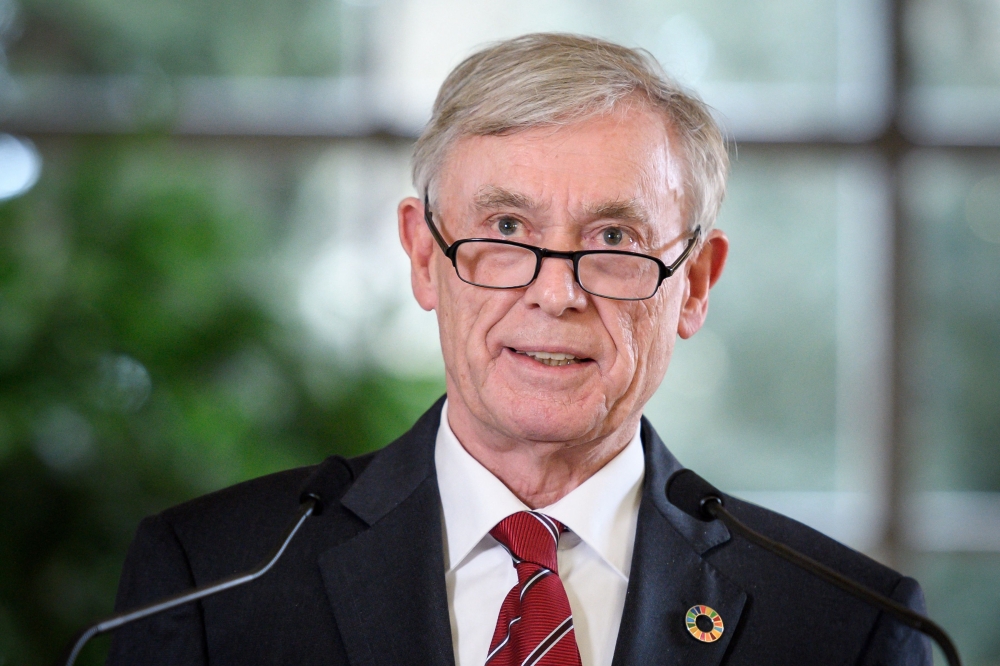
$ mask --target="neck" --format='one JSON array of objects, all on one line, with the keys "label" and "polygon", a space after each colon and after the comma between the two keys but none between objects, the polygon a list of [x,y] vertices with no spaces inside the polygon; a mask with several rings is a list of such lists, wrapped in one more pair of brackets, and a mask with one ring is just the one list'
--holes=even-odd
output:
[{"label": "neck", "polygon": [[524,504],[533,509],[549,506],[568,494],[602,468],[627,446],[635,434],[640,416],[632,416],[610,433],[569,441],[533,441],[499,433],[481,423],[460,404],[449,401],[448,422],[456,437],[468,453],[502,482]]}]

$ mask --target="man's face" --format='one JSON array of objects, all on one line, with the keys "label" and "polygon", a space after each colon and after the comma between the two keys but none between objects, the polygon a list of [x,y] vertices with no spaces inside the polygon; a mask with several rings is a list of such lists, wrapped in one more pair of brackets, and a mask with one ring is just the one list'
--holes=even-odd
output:
[{"label": "man's face", "polygon": [[[526,288],[507,290],[486,289],[461,282],[449,260],[434,246],[428,246],[429,234],[416,230],[411,219],[409,229],[411,258],[430,247],[424,272],[414,258],[414,291],[422,306],[437,310],[452,418],[465,418],[501,437],[539,442],[587,442],[633,424],[664,376],[690,291],[686,265],[646,301],[617,301],[586,294],[575,281],[570,260],[545,258],[536,281]],[[669,263],[681,254],[687,241],[683,211],[683,166],[661,115],[635,108],[557,128],[538,128],[505,136],[465,137],[452,146],[437,182],[437,196],[432,209],[435,221],[448,243],[471,237],[508,239],[556,250],[613,249],[652,254]],[[400,208],[402,226],[406,223],[403,203]],[[410,218],[417,212],[410,203]]]}]

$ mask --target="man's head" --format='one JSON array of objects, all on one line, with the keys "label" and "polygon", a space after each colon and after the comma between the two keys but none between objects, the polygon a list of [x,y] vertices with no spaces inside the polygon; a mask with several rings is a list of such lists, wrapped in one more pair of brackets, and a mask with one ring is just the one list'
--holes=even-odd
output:
[{"label": "man's head", "polygon": [[470,237],[509,240],[558,251],[615,250],[652,255],[668,264],[680,256],[698,226],[702,236],[692,255],[649,299],[628,301],[590,295],[575,280],[573,263],[564,258],[543,259],[536,280],[526,287],[504,290],[474,286],[462,280],[432,238],[421,199],[407,198],[399,206],[401,240],[411,259],[413,288],[419,304],[437,312],[446,367],[452,426],[498,442],[535,442],[570,447],[603,440],[635,424],[643,406],[663,379],[676,337],[693,335],[705,319],[709,288],[720,275],[728,246],[724,234],[710,230],[724,192],[727,158],[721,135],[704,106],[669,82],[649,55],[597,40],[563,35],[531,35],[499,44],[469,57],[445,80],[428,127],[416,145],[414,179],[419,191],[429,190],[433,220],[447,244]]}]

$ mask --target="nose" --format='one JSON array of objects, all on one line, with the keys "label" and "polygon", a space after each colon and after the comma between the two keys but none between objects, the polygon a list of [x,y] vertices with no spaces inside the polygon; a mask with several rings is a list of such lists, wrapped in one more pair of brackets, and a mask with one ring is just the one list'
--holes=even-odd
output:
[{"label": "nose", "polygon": [[536,305],[547,314],[556,317],[563,315],[567,310],[584,310],[587,306],[587,295],[576,281],[572,262],[567,259],[548,257],[542,260],[537,278],[528,286],[524,297],[529,304]]}]

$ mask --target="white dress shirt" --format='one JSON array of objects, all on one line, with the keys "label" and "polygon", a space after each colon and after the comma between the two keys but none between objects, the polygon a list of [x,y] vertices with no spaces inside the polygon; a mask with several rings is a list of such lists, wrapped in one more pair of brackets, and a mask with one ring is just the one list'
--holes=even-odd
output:
[{"label": "white dress shirt", "polygon": [[[565,588],[573,615],[576,638],[583,666],[611,666],[627,588],[644,473],[644,460],[639,430],[619,454],[585,482],[551,506],[539,510],[564,524],[569,530],[560,539],[558,553],[559,574]],[[488,532],[510,514],[529,509],[498,479],[470,455],[457,440],[447,420],[447,401],[443,408],[435,448],[435,465],[442,504],[446,582],[456,666],[481,666],[485,661],[503,600],[518,580],[510,556]]]}]

